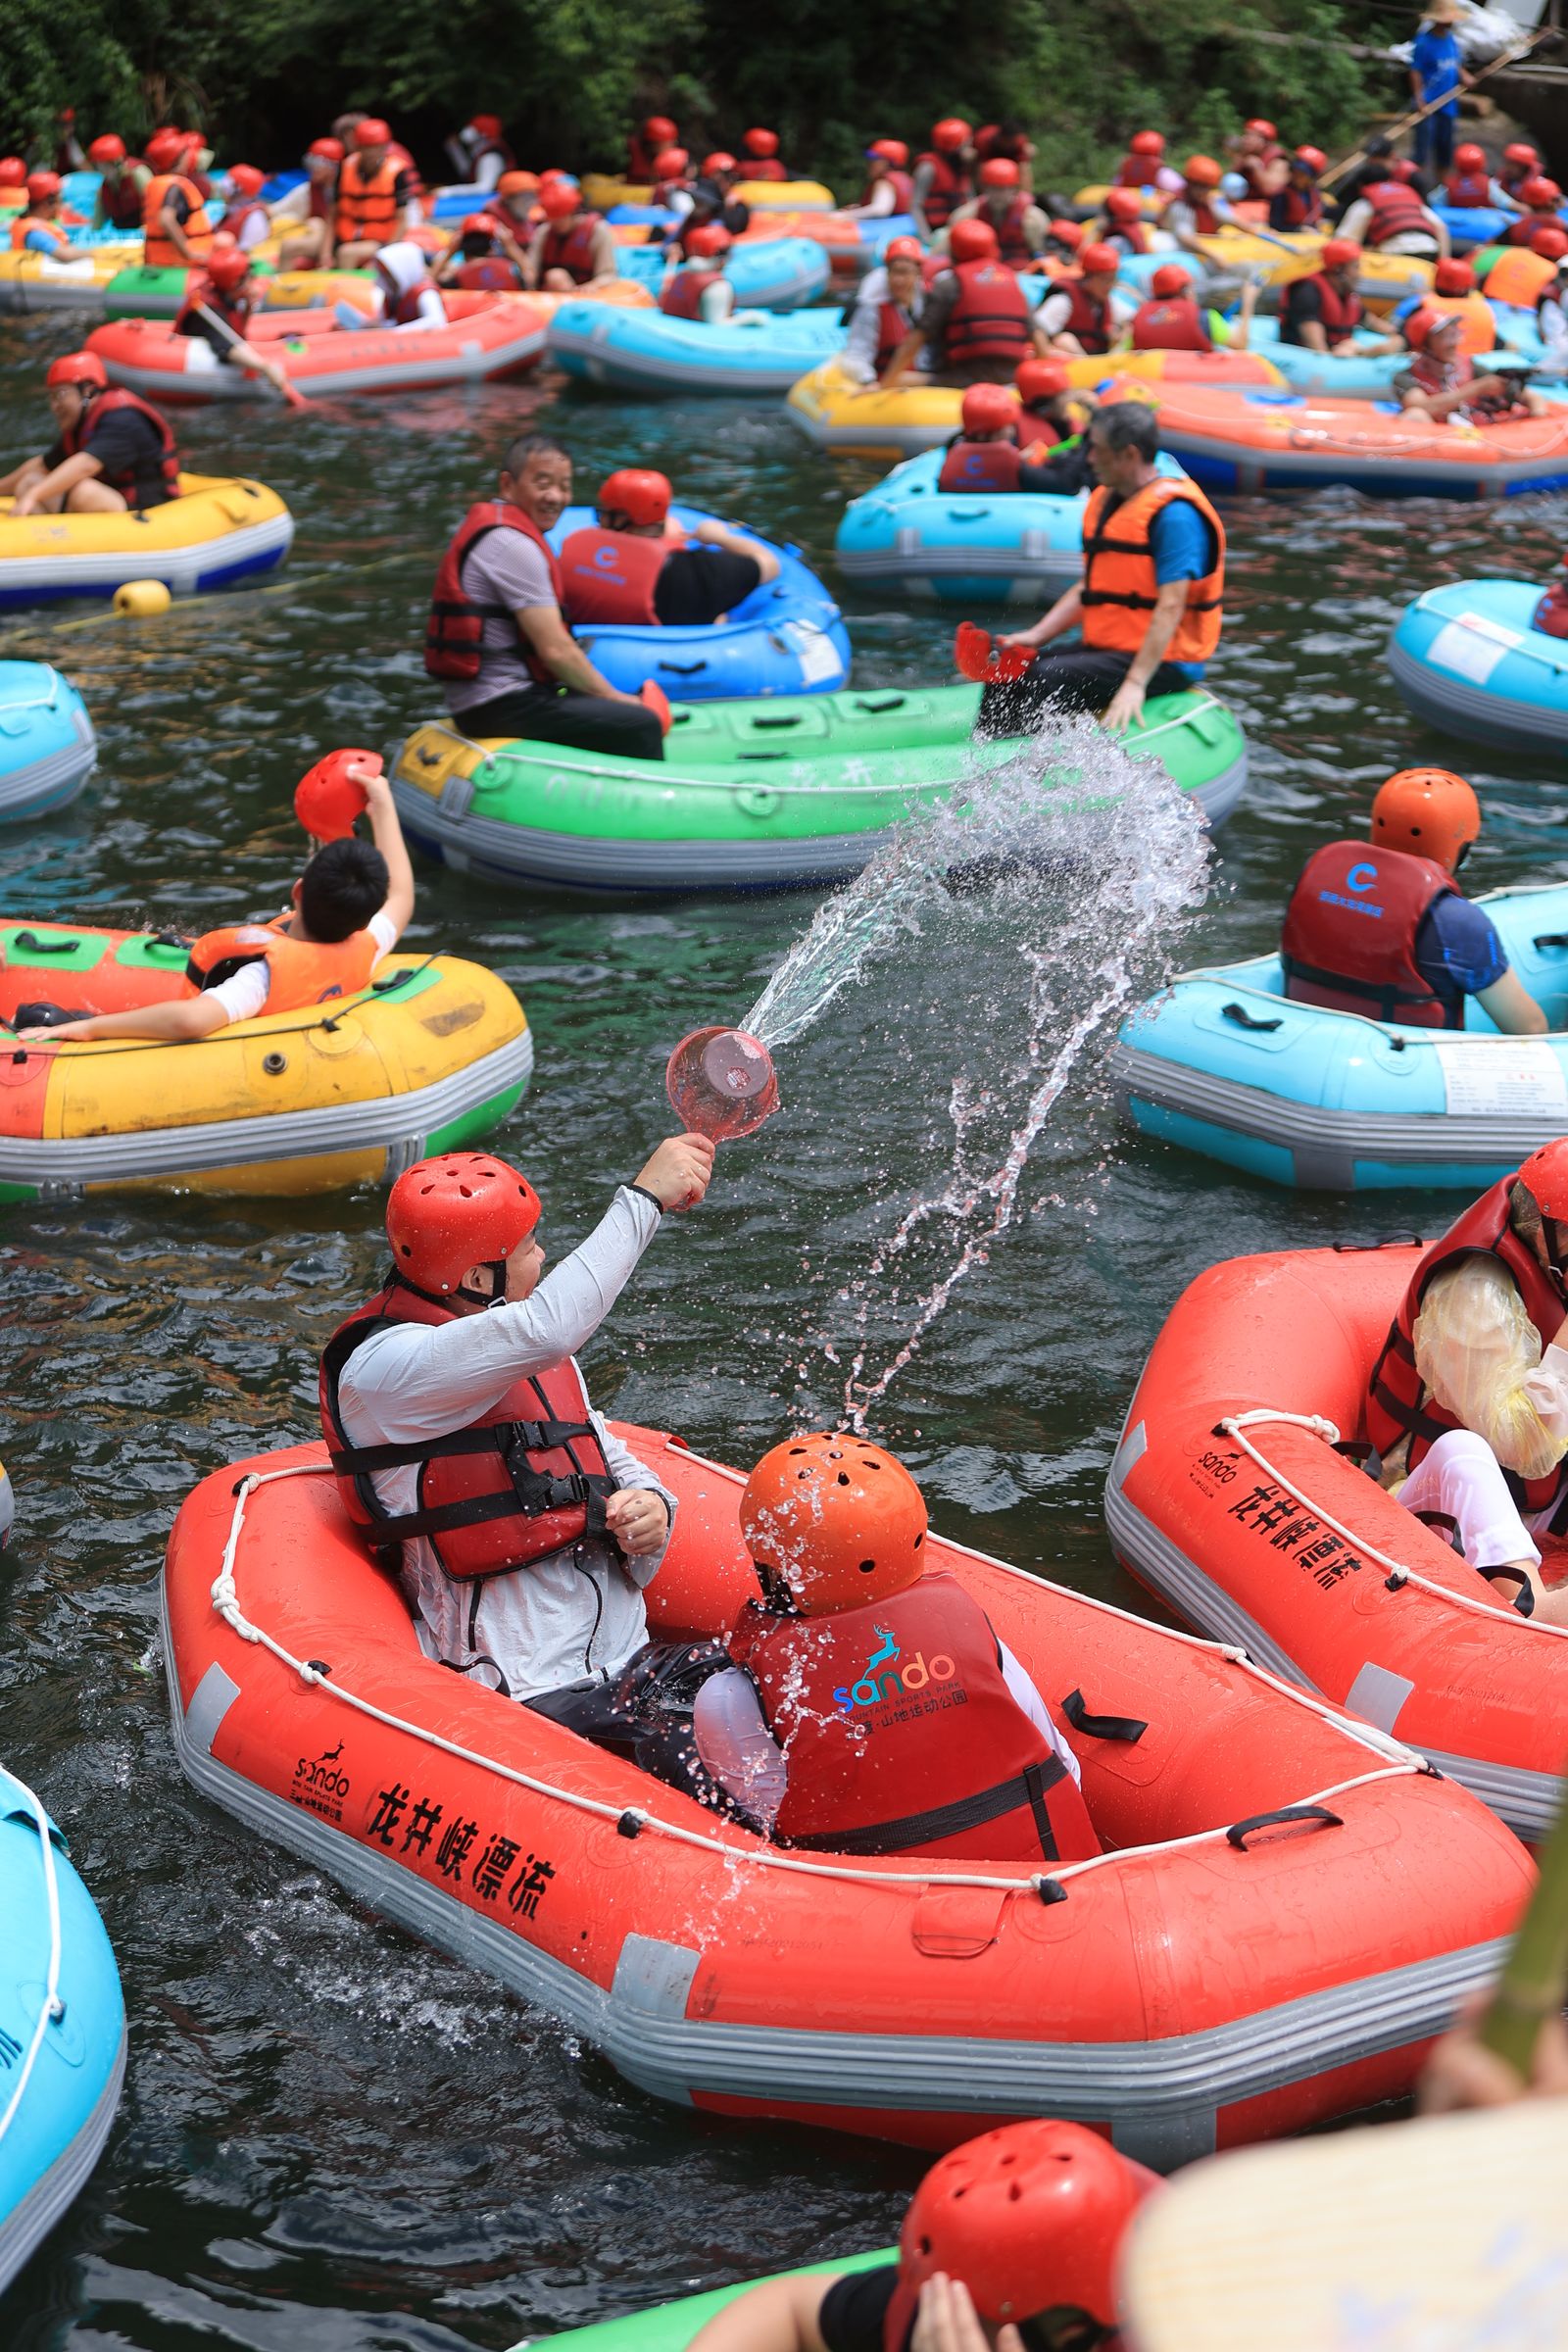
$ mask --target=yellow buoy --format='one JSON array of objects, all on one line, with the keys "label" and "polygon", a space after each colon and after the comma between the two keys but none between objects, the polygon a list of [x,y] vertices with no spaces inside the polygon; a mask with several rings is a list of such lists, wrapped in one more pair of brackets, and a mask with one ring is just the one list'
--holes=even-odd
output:
[{"label": "yellow buoy", "polygon": [[113,600],[114,611],[125,616],[147,617],[162,613],[170,608],[172,601],[170,588],[161,580],[139,580],[122,583],[116,591]]}]

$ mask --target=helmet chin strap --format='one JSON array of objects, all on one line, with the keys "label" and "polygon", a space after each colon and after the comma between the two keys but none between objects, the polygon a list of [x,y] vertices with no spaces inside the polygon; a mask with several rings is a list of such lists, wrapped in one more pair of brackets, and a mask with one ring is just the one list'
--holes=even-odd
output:
[{"label": "helmet chin strap", "polygon": [[506,1283],[509,1259],[479,1261],[487,1266],[492,1276],[493,1287],[487,1294],[462,1285],[458,1286],[454,1295],[484,1310],[506,1303]]}]

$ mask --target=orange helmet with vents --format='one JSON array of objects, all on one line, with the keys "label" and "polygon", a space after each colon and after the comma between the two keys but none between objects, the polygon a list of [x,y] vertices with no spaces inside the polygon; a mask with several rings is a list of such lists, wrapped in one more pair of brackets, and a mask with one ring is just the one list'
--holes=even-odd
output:
[{"label": "orange helmet with vents", "polygon": [[487,1152],[447,1152],[418,1162],[397,1179],[387,1200],[386,1228],[398,1276],[413,1286],[436,1297],[460,1295],[465,1274],[476,1264],[500,1267],[535,1228],[542,1210],[538,1196],[519,1171]]},{"label": "orange helmet with vents", "polygon": [[786,1591],[796,1612],[804,1616],[827,1615],[891,1596],[912,1586],[921,1576],[928,1515],[919,1489],[907,1470],[885,1450],[851,1433],[816,1433],[786,1441],[766,1453],[752,1471],[739,1505],[741,1532],[752,1557],[776,1594]]},{"label": "orange helmet with vents", "polygon": [[1477,797],[1469,783],[1453,772],[1435,767],[1418,767],[1396,772],[1379,789],[1372,806],[1371,840],[1375,846],[1430,858],[1450,869],[1482,830],[1482,814]]}]

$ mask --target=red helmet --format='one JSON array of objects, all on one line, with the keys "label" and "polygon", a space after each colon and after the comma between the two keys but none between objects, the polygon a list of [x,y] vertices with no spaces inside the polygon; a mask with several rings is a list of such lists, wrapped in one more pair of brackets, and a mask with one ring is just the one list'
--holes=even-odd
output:
[{"label": "red helmet", "polygon": [[1323,172],[1327,167],[1327,157],[1323,150],[1311,145],[1302,145],[1296,148],[1293,160],[1315,176]]},{"label": "red helmet", "polygon": [[1188,271],[1174,263],[1160,266],[1153,273],[1150,282],[1152,295],[1159,301],[1176,298],[1190,291],[1193,281]]},{"label": "red helmet", "polygon": [[1129,142],[1129,154],[1157,157],[1163,154],[1165,145],[1163,134],[1152,129],[1144,129],[1134,133]]},{"label": "red helmet", "polygon": [[760,159],[770,159],[777,156],[779,145],[778,135],[769,128],[758,127],[746,130],[743,134],[742,145],[749,155]]},{"label": "red helmet", "polygon": [[890,167],[901,170],[906,168],[908,161],[908,149],[906,143],[898,139],[882,138],[872,142],[865,151],[867,158],[886,162]]},{"label": "red helmet", "polygon": [[912,261],[918,264],[923,262],[925,255],[919,239],[911,235],[901,235],[891,239],[883,252],[882,258],[884,265],[897,261]]},{"label": "red helmet", "polygon": [[891,1454],[853,1434],[818,1433],[783,1443],[764,1455],[753,1469],[740,1501],[740,1533],[753,1559],[775,1585],[786,1589],[796,1611],[803,1616],[828,1615],[888,1597],[912,1586],[923,1572],[922,1550],[928,1524],[924,1502],[912,1476]]},{"label": "red helmet", "polygon": [[1486,157],[1484,149],[1475,142],[1464,142],[1455,147],[1453,154],[1454,167],[1461,172],[1474,172],[1486,169]]},{"label": "red helmet", "polygon": [[470,119],[469,127],[485,139],[498,140],[502,137],[503,127],[502,119],[493,114],[477,114]]},{"label": "red helmet", "polygon": [[[1435,767],[1418,767],[1396,772],[1384,783],[1373,800],[1371,815],[1372,845],[1423,856],[1451,868],[1461,851],[1478,837],[1483,826],[1480,807],[1472,787],[1454,772]],[[1406,320],[1407,339],[1412,321]]]},{"label": "red helmet", "polygon": [[992,157],[980,166],[979,180],[981,187],[1015,189],[1019,184],[1020,177],[1019,167],[1015,161],[1006,157]]},{"label": "red helmet", "polygon": [[89,384],[99,389],[107,387],[107,376],[103,362],[95,352],[79,351],[57,358],[49,365],[45,379],[46,387],[67,383]]},{"label": "red helmet", "polygon": [[365,749],[343,748],[324,756],[308,769],[295,788],[293,803],[296,815],[305,831],[319,842],[352,836],[355,821],[368,805],[365,785],[348,774],[350,767],[367,766],[378,771],[384,766],[380,755]]},{"label": "red helmet", "polygon": [[117,133],[99,134],[89,145],[87,153],[89,163],[102,171],[126,159],[127,151],[124,141]]},{"label": "red helmet", "polygon": [[57,198],[61,191],[61,179],[59,174],[48,169],[28,173],[25,182],[25,193],[29,204],[43,203]]},{"label": "red helmet", "polygon": [[546,218],[551,220],[562,220],[571,218],[581,209],[580,190],[574,182],[564,179],[552,179],[547,183],[541,182],[539,192],[539,204]]},{"label": "red helmet", "polygon": [[206,259],[206,274],[216,288],[226,293],[235,291],[249,274],[252,267],[250,255],[231,240],[220,246],[215,242]]},{"label": "red helmet", "polygon": [[964,432],[991,432],[1004,429],[1017,423],[1018,406],[1012,394],[1004,385],[983,382],[969,386],[963,391],[960,415]]},{"label": "red helmet", "polygon": [[681,179],[689,169],[689,152],[680,146],[669,146],[662,149],[654,157],[654,169],[656,179],[661,181]]},{"label": "red helmet", "polygon": [[187,134],[172,126],[166,126],[155,131],[145,144],[145,160],[156,173],[168,172],[180,161],[186,150]]},{"label": "red helmet", "polygon": [[1539,152],[1532,143],[1525,142],[1512,142],[1503,149],[1502,161],[1522,170],[1538,169],[1540,164]]},{"label": "red helmet", "polygon": [[1059,397],[1067,391],[1069,380],[1066,367],[1059,359],[1029,358],[1019,363],[1015,370],[1014,385],[1020,401],[1025,408]]},{"label": "red helmet", "polygon": [[1560,191],[1555,183],[1537,172],[1524,180],[1514,191],[1517,201],[1532,210],[1553,208],[1560,200]]},{"label": "red helmet", "polygon": [[247,199],[258,197],[269,176],[258,168],[247,164],[237,164],[229,168],[227,176],[231,186]]},{"label": "red helmet", "polygon": [[653,469],[629,467],[618,469],[606,478],[599,491],[597,509],[601,517],[614,514],[637,526],[661,523],[667,517],[672,498],[672,486],[664,474]]},{"label": "red helmet", "polygon": [[1457,327],[1460,322],[1457,314],[1419,308],[1405,316],[1401,323],[1401,331],[1409,348],[1417,352],[1424,351],[1433,333],[1450,327]]},{"label": "red helmet", "polygon": [[674,120],[661,115],[655,115],[645,119],[642,127],[642,136],[645,144],[656,149],[672,145],[678,137],[678,128]]},{"label": "red helmet", "polygon": [[996,259],[1000,250],[996,232],[989,222],[976,218],[954,220],[949,232],[949,250],[951,259],[956,263],[981,262]]},{"label": "red helmet", "polygon": [[1406,184],[1414,182],[1418,175],[1418,167],[1412,158],[1396,156],[1390,159],[1386,168],[1386,175],[1389,180]]},{"label": "red helmet", "polygon": [[697,258],[710,258],[727,253],[733,245],[732,232],[720,221],[700,222],[684,234],[684,246],[687,256]]},{"label": "red helmet", "polygon": [[1474,290],[1476,282],[1474,270],[1470,261],[1454,257],[1438,260],[1434,272],[1434,292],[1441,296],[1461,297]]},{"label": "red helmet", "polygon": [[1190,156],[1183,168],[1184,177],[1188,183],[1203,186],[1217,187],[1223,175],[1220,164],[1212,158],[1201,154]]},{"label": "red helmet", "polygon": [[1266,119],[1256,118],[1247,122],[1244,126],[1245,132],[1269,141],[1277,139],[1278,133],[1276,124]]},{"label": "red helmet", "polygon": [[1518,1172],[1518,1180],[1530,1191],[1543,1214],[1557,1220],[1568,1220],[1568,1140],[1559,1138],[1540,1148],[1526,1159]]},{"label": "red helmet", "polygon": [[703,176],[710,176],[722,172],[735,172],[738,169],[737,157],[726,151],[714,151],[704,159],[701,169]]},{"label": "red helmet", "polygon": [[461,223],[459,231],[460,238],[466,238],[471,235],[494,236],[499,225],[493,216],[483,211],[466,217]]},{"label": "red helmet", "polygon": [[308,161],[313,158],[332,162],[335,166],[344,160],[345,148],[341,141],[328,135],[312,141],[306,152]]},{"label": "red helmet", "polygon": [[380,118],[365,117],[356,126],[353,133],[354,144],[357,148],[368,149],[390,144],[391,134],[389,124]]},{"label": "red helmet", "polygon": [[486,1152],[444,1153],[418,1162],[396,1181],[387,1200],[386,1228],[398,1273],[420,1290],[439,1295],[456,1294],[470,1266],[503,1263],[533,1231],[542,1209],[537,1195],[517,1170]]},{"label": "red helmet", "polygon": [[1085,278],[1100,274],[1114,275],[1119,269],[1121,257],[1112,245],[1098,242],[1081,248],[1078,255],[1078,269]]},{"label": "red helmet", "polygon": [[1107,192],[1104,203],[1104,210],[1109,218],[1119,220],[1137,220],[1142,217],[1143,203],[1140,191],[1134,188],[1112,187]]},{"label": "red helmet", "polygon": [[501,173],[496,185],[495,193],[504,198],[518,194],[534,194],[540,189],[541,181],[537,174],[522,169]]},{"label": "red helmet", "polygon": [[931,2168],[910,2202],[901,2233],[898,2282],[887,2318],[887,2342],[906,2341],[920,2289],[938,2269],[966,2284],[980,2318],[991,2325],[1021,2322],[1058,2308],[1083,2310],[1104,2329],[1116,2326],[1115,2264],[1122,2237],[1136,2209],[1160,2182],[1082,2125],[1031,2120],[1004,2126],[954,2149]]},{"label": "red helmet", "polygon": [[1359,265],[1364,249],[1352,240],[1342,238],[1330,238],[1323,245],[1320,255],[1320,262],[1325,270]]},{"label": "red helmet", "polygon": [[1083,223],[1067,219],[1053,220],[1050,225],[1050,235],[1056,242],[1076,251],[1082,246],[1086,232]]},{"label": "red helmet", "polygon": [[960,118],[947,118],[935,123],[932,132],[933,148],[941,154],[959,151],[968,143],[971,136],[971,125]]},{"label": "red helmet", "polygon": [[1530,247],[1538,256],[1559,263],[1568,253],[1568,233],[1556,224],[1544,224],[1533,229],[1530,240]]},{"label": "red helmet", "polygon": [[24,187],[27,175],[26,167],[23,159],[15,157],[0,158],[0,186]]}]

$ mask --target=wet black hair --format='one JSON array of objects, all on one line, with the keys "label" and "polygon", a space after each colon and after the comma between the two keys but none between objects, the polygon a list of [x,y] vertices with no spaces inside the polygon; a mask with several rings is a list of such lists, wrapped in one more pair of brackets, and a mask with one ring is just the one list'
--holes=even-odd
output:
[{"label": "wet black hair", "polygon": [[1120,451],[1132,448],[1149,464],[1158,457],[1159,445],[1156,412],[1143,402],[1119,401],[1098,408],[1090,421],[1090,432],[1111,450]]},{"label": "wet black hair", "polygon": [[518,436],[508,447],[502,459],[502,470],[514,478],[519,475],[531,457],[543,454],[558,456],[569,460],[569,454],[561,443],[552,436],[541,433],[529,433]]},{"label": "wet black hair", "polygon": [[385,903],[389,887],[389,872],[383,854],[372,845],[351,837],[327,842],[314,854],[300,879],[299,914],[313,941],[334,945],[365,927]]}]

